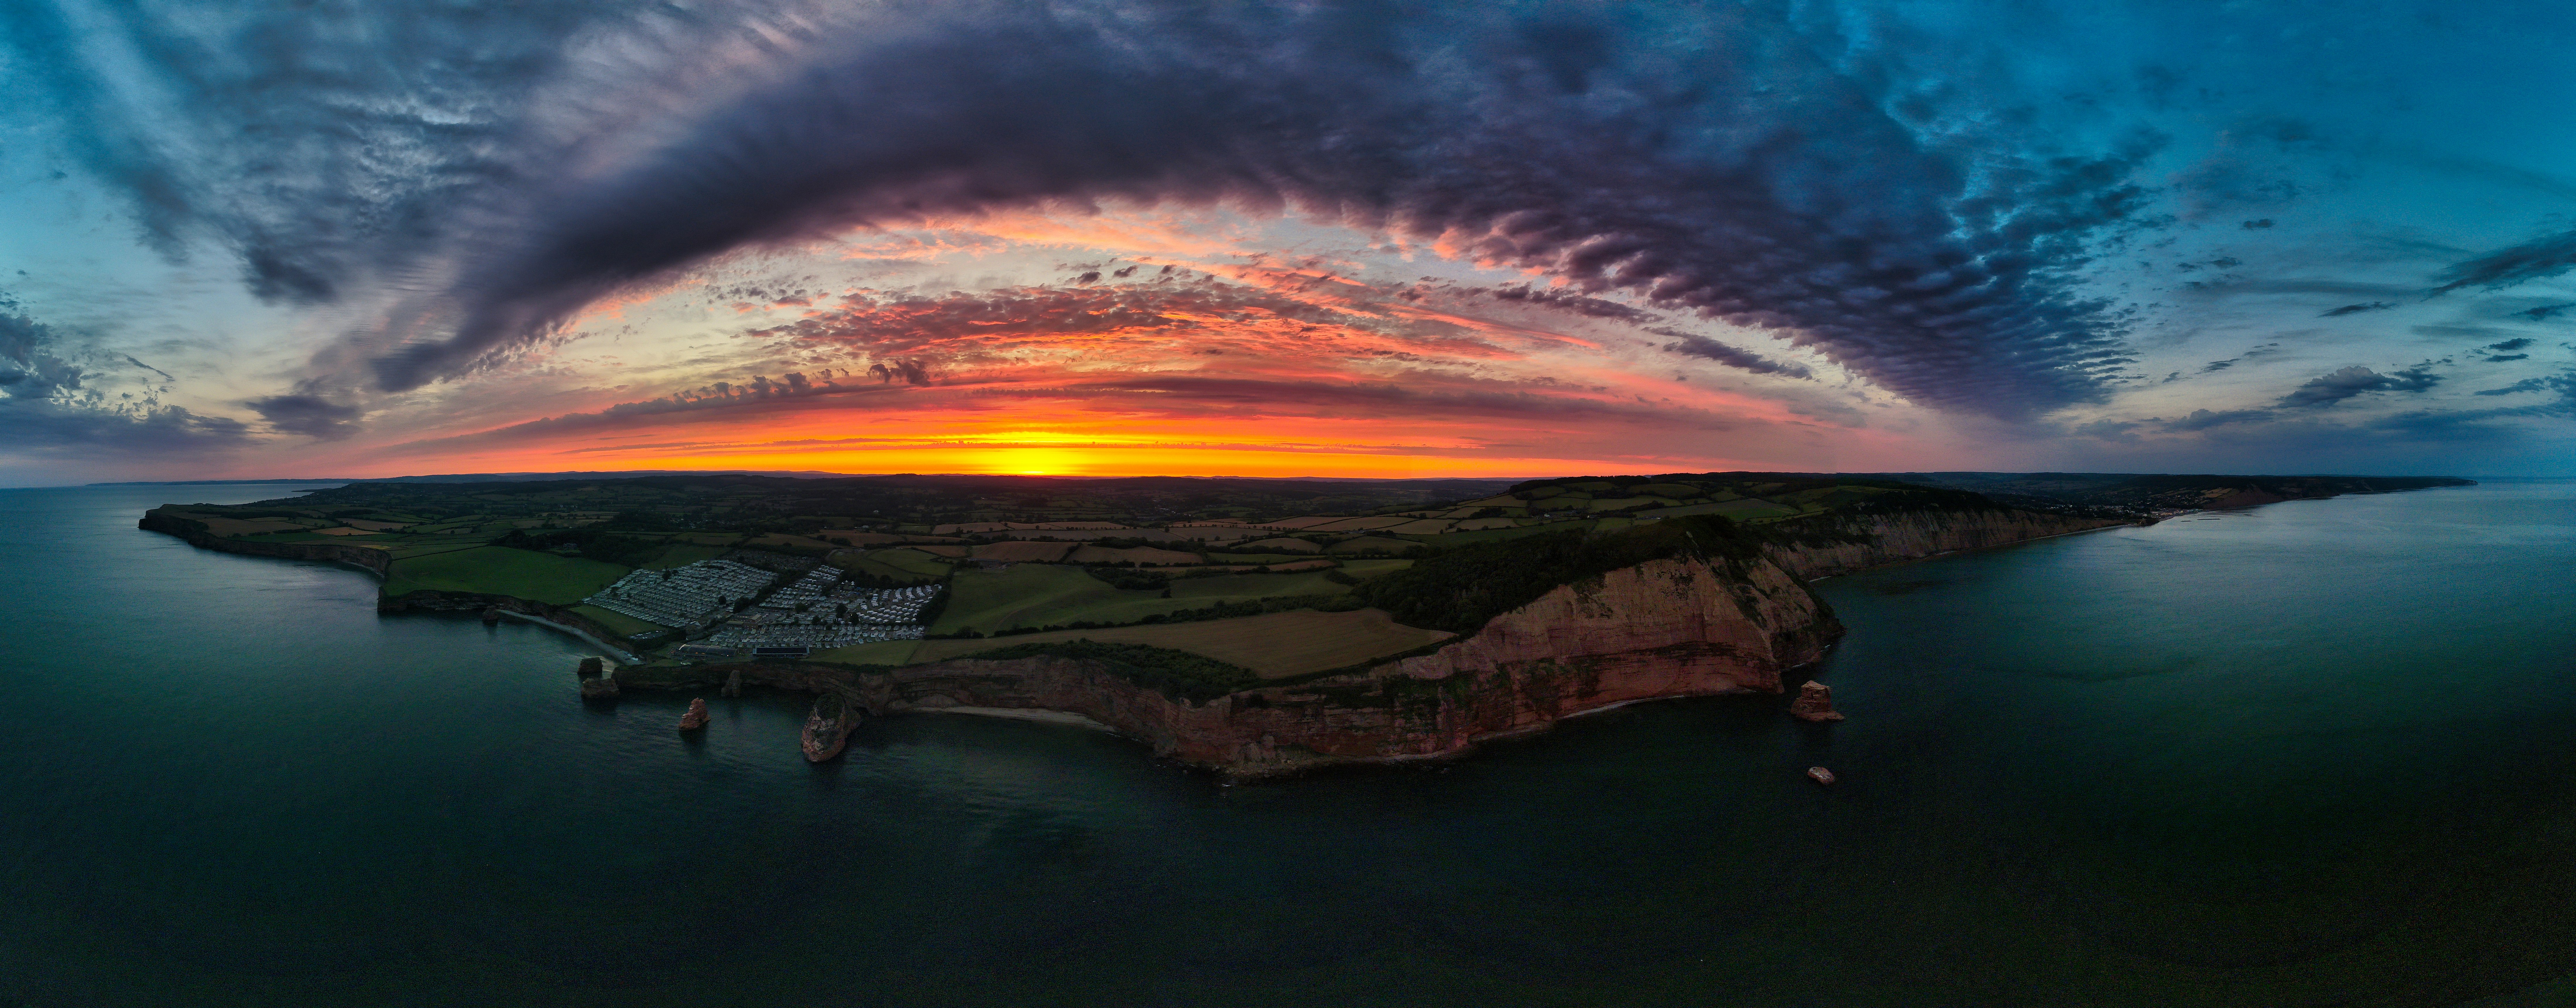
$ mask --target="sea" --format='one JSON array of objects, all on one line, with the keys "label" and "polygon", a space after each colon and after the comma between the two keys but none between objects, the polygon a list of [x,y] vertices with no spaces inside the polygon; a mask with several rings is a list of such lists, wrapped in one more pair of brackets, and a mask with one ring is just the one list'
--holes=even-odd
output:
[{"label": "sea", "polygon": [[1349,769],[1245,786],[1155,759],[1142,744],[1074,726],[923,713],[866,723],[840,761],[809,766],[798,753],[799,697],[717,698],[702,738],[674,731],[690,695],[631,694],[612,708],[581,704],[573,668],[594,646],[539,626],[374,612],[375,578],[350,567],[215,554],[133,526],[151,505],[283,497],[312,486],[124,486],[0,491],[0,1006],[1191,1006],[2542,1005],[2576,1000],[2576,482],[2494,480],[2472,487],[2275,504],[1950,556],[1819,582],[1850,636],[1817,668],[1848,721],[1809,726],[1768,695],[1630,705],[1439,766]]}]

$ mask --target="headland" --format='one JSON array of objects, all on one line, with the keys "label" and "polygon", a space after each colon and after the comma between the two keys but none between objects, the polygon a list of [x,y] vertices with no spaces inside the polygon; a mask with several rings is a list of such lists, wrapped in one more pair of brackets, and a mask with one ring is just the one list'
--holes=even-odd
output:
[{"label": "headland", "polygon": [[1527,481],[1052,480],[1008,477],[857,477],[841,481],[724,476],[477,483],[365,483],[239,507],[161,506],[139,524],[212,550],[359,566],[384,578],[379,611],[521,617],[588,638],[625,664],[608,673],[615,689],[775,689],[816,694],[807,755],[829,759],[861,717],[939,710],[1081,719],[1142,741],[1163,757],[1237,777],[1279,776],[1325,765],[1445,759],[1591,711],[1657,698],[1779,692],[1844,633],[1808,581],[1892,563],[2158,519],[2191,510],[2467,483],[2444,478],[1720,473]]}]

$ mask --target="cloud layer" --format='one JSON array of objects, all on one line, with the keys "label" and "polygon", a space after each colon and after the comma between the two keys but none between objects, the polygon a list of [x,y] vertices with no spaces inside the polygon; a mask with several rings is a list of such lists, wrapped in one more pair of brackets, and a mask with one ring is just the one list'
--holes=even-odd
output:
[{"label": "cloud layer", "polygon": [[[276,149],[224,144],[228,160],[189,170],[195,145],[151,137],[76,58],[83,18],[22,13],[15,25],[54,70],[55,101],[110,122],[87,156],[130,190],[157,235],[207,228],[238,248],[256,289],[276,297],[331,299],[358,276],[401,275],[430,292],[371,335],[377,384],[412,389],[552,332],[585,305],[729,253],[845,229],[1068,201],[1285,208],[1668,307],[1789,335],[1885,388],[1937,408],[2017,416],[2099,398],[2126,357],[2124,314],[2074,283],[2095,238],[2135,223],[2149,191],[2132,177],[2152,140],[2064,152],[2023,144],[2010,123],[1953,103],[1980,64],[1927,66],[1894,20],[1782,5],[1207,4],[1103,1],[808,9],[781,1],[618,16],[574,2],[226,15],[181,8],[100,14],[135,43],[140,71],[184,92],[200,143],[243,131],[295,137]],[[260,43],[210,59],[211,41],[247,36]],[[265,179],[253,187],[218,187],[209,174]]]}]

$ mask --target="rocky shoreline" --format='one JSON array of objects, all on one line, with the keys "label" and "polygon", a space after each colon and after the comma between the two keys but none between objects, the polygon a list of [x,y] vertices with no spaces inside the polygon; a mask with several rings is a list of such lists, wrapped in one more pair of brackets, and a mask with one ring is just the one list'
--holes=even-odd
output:
[{"label": "rocky shoreline", "polygon": [[[2001,510],[1911,513],[1844,520],[1808,538],[1818,545],[1772,546],[1753,558],[1675,557],[1649,561],[1563,585],[1432,651],[1335,674],[1243,690],[1201,702],[1142,686],[1102,661],[1055,656],[860,667],[805,661],[756,660],[698,665],[635,663],[612,644],[615,633],[563,608],[504,596],[422,590],[379,600],[379,611],[505,614],[573,632],[628,661],[585,695],[640,689],[720,688],[732,696],[746,683],[819,696],[803,742],[809,759],[831,759],[862,717],[937,710],[1051,712],[1078,717],[1148,744],[1158,756],[1239,778],[1272,777],[1335,764],[1396,763],[1461,757],[1485,742],[1542,732],[1567,718],[1644,700],[1781,691],[1785,672],[1819,661],[1844,630],[1807,582],[1871,567],[2126,523]],[[329,543],[248,543],[217,538],[166,517],[147,515],[140,526],[224,552],[353,563],[382,575],[391,565],[383,551]]]},{"label": "rocky shoreline", "polygon": [[1199,702],[1142,687],[1103,662],[1052,655],[1001,660],[961,659],[902,667],[857,667],[807,661],[759,660],[716,664],[628,666],[614,672],[622,684],[639,689],[699,689],[734,680],[786,691],[836,696],[872,716],[943,710],[1045,711],[1075,715],[1148,745],[1156,755],[1239,779],[1275,777],[1336,764],[1390,764],[1460,757],[1484,743],[1543,732],[1562,720],[1636,702],[1693,696],[1782,692],[1783,674],[1821,659],[1844,629],[1806,582],[1871,566],[2126,524],[2116,520],[2062,518],[2000,511],[1956,513],[1944,527],[1928,527],[1903,514],[1879,528],[1843,531],[1886,538],[1864,544],[1779,548],[1748,562],[1677,558],[1650,561],[1561,587],[1428,654],[1392,660],[1338,675],[1254,688]]}]

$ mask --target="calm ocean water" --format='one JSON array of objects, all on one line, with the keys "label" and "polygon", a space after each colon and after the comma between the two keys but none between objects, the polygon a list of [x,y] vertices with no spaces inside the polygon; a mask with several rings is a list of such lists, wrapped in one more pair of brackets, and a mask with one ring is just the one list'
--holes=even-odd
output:
[{"label": "calm ocean water", "polygon": [[[2473,488],[2299,503],[1941,559],[1823,583],[1853,633],[1820,673],[1852,720],[1823,728],[1789,721],[1778,698],[1723,698],[1628,707],[1440,769],[1344,772],[1241,788],[1153,761],[1135,744],[1078,729],[945,715],[871,722],[842,762],[811,768],[796,753],[797,699],[721,700],[701,742],[672,731],[687,695],[631,697],[609,712],[579,705],[571,670],[584,645],[536,627],[373,613],[374,579],[353,569],[212,554],[132,526],[152,504],[279,497],[288,487],[121,487],[0,492],[0,1005],[2058,1005],[2560,1004],[2576,953],[2576,483],[2499,482]],[[1830,791],[1799,775],[1813,763],[1842,775]]]}]

